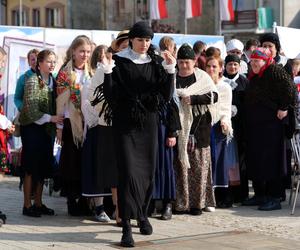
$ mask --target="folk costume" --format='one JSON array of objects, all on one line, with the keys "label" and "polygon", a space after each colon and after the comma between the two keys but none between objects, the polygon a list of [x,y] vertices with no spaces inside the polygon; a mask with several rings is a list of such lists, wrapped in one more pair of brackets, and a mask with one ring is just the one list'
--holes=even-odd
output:
[{"label": "folk costume", "polygon": [[[232,119],[231,117],[233,132],[233,142],[237,144],[237,148],[239,171],[240,179],[235,182],[230,182],[235,186],[231,186],[230,202],[240,202],[245,200],[248,196],[249,191],[248,184],[248,180],[246,171],[245,156],[245,149],[244,128],[243,117],[245,112],[244,109],[245,90],[249,82],[247,78],[239,74],[231,75],[225,70],[224,74],[225,78],[224,81],[230,85],[232,89]],[[225,60],[225,65],[229,62],[234,61],[238,63],[241,61],[237,55],[228,55]]]},{"label": "folk costume", "polygon": [[[148,206],[153,192],[153,182],[154,174],[157,158],[158,142],[157,138],[158,130],[158,112],[163,105],[170,100],[173,94],[174,86],[174,80],[175,64],[162,66],[162,58],[155,54],[153,47],[151,45],[146,54],[140,54],[136,52],[130,47],[114,55],[113,58],[115,66],[111,69],[103,69],[104,74],[104,83],[98,89],[98,100],[102,98],[102,92],[111,110],[108,110],[106,104],[104,104],[104,116],[108,122],[112,118],[113,133],[115,141],[116,155],[119,179],[118,186],[118,201],[119,211],[123,224],[123,234],[121,242],[121,246],[134,246],[134,242],[132,238],[130,219],[135,217],[139,222],[140,232],[143,234],[152,234],[152,227],[148,220],[147,215]],[[146,22],[137,22],[130,30],[129,35],[129,39],[140,38],[153,38],[153,32]]]},{"label": "folk costume", "polygon": [[1,112],[0,115],[0,173],[8,173],[10,172],[8,164],[8,150],[7,141],[9,137],[9,135],[7,131],[12,125],[11,121],[5,116],[3,112]]},{"label": "folk costume", "polygon": [[[68,198],[68,207],[70,215],[78,215],[78,211],[76,208],[76,199],[81,197],[81,156],[82,150],[81,145],[83,141],[83,135],[84,123],[81,108],[81,94],[82,86],[86,84],[90,79],[89,65],[86,63],[83,69],[76,69],[73,64],[73,60],[69,60],[60,70],[57,77],[57,97],[56,101],[57,109],[57,115],[64,115],[64,121],[62,135],[62,140],[63,142],[59,164],[59,168],[61,180],[61,195]],[[87,202],[83,201],[83,205]]]},{"label": "folk costume", "polygon": [[[194,73],[186,77],[180,77],[177,73],[176,80],[176,92],[179,97],[187,96],[191,96],[191,105],[185,103],[180,100],[179,111],[179,115],[182,128],[178,134],[178,160],[175,165],[176,181],[176,195],[175,210],[182,212],[189,211],[193,214],[200,214],[202,209],[206,207],[211,207],[215,206],[215,200],[212,185],[212,177],[210,143],[210,137],[211,125],[217,120],[217,108],[214,104],[217,100],[217,90],[215,85],[209,75],[205,72],[195,67]],[[182,45],[177,56],[178,59],[194,59],[195,57],[189,45]]]},{"label": "folk costume", "polygon": [[284,120],[278,119],[277,114],[278,110],[287,110],[289,106],[293,106],[295,98],[294,86],[290,77],[282,67],[274,64],[272,59],[268,52],[262,49],[256,49],[251,56],[251,59],[256,58],[264,60],[267,63],[263,66],[258,74],[250,73],[250,82],[246,89],[245,96],[245,128],[246,150],[246,163],[248,175],[253,182],[255,194],[255,200],[260,210],[272,210],[281,208],[280,202],[282,177],[286,174],[285,163],[286,162],[285,155]]},{"label": "folk costume", "polygon": [[52,176],[54,165],[53,149],[56,129],[54,124],[50,122],[51,116],[55,114],[55,94],[53,90],[55,87],[55,81],[51,74],[49,78],[48,84],[43,81],[40,76],[35,73],[25,80],[24,96],[23,105],[21,109],[19,121],[20,121],[22,138],[22,154],[21,159],[22,163],[22,167],[25,173],[32,176],[32,180],[35,181],[42,182],[44,179]]}]

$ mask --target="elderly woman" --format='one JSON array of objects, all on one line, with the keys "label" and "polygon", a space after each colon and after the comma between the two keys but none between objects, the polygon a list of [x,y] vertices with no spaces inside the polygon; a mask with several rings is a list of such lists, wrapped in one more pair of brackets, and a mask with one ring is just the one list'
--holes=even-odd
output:
[{"label": "elderly woman", "polygon": [[245,128],[246,150],[246,164],[249,178],[253,181],[255,196],[244,202],[244,205],[259,205],[258,209],[266,211],[270,210],[281,209],[280,199],[281,193],[282,177],[286,174],[285,163],[285,152],[284,129],[285,118],[289,107],[294,105],[295,93],[293,83],[291,78],[283,68],[273,63],[272,53],[269,49],[259,48],[251,54],[251,63],[252,71],[249,76],[250,82],[245,92]]},{"label": "elderly woman", "polygon": [[175,165],[176,181],[176,198],[175,211],[182,213],[189,213],[193,215],[201,215],[203,209],[210,207],[215,207],[215,202],[212,184],[212,178],[210,140],[211,125],[215,119],[216,115],[210,112],[213,105],[217,100],[217,90],[215,84],[207,73],[195,67],[195,54],[192,48],[187,44],[183,44],[180,48],[177,55],[177,64],[179,70],[176,77],[176,92],[180,99],[179,110],[180,121],[183,129],[178,133],[178,160]]}]

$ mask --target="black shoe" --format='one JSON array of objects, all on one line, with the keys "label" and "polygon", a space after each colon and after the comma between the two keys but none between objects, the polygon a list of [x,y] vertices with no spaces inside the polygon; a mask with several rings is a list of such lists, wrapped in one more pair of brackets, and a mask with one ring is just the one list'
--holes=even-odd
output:
[{"label": "black shoe", "polygon": [[1,211],[0,214],[0,220],[2,220],[2,223],[5,224],[6,222],[6,218],[7,220],[5,213],[4,215]]},{"label": "black shoe", "polygon": [[167,203],[164,209],[160,218],[162,220],[171,220],[172,216],[172,205],[171,203]]},{"label": "black shoe", "polygon": [[31,217],[41,217],[41,215],[40,211],[39,211],[33,206],[28,207],[30,208],[23,207],[23,215]]},{"label": "black shoe", "polygon": [[47,207],[46,207],[43,203],[41,207],[39,207],[35,205],[34,206],[36,210],[40,212],[40,214],[44,215],[48,215],[53,216],[55,214],[54,210]]},{"label": "black shoe", "polygon": [[141,219],[138,223],[140,229],[140,233],[143,235],[151,235],[153,232],[153,230],[152,226],[149,221],[147,217],[146,219],[142,220]]},{"label": "black shoe", "polygon": [[135,245],[132,235],[131,225],[129,220],[124,222],[123,223],[122,236],[120,244],[123,247],[134,247]]},{"label": "black shoe", "polygon": [[227,208],[231,208],[232,207],[232,203],[228,202],[221,202],[217,203],[217,208],[224,208],[222,209]]},{"label": "black shoe", "polygon": [[267,202],[263,204],[258,207],[258,210],[264,211],[268,211],[277,210],[281,209],[280,199],[272,199]]},{"label": "black shoe", "polygon": [[190,214],[188,210],[178,211],[179,210],[175,210],[174,209],[173,214],[180,215],[186,214]]},{"label": "black shoe", "polygon": [[197,216],[202,214],[202,210],[197,208],[190,208],[190,214],[193,215]]},{"label": "black shoe", "polygon": [[264,202],[263,198],[255,196],[254,196],[250,198],[249,198],[242,202],[242,205],[245,206],[256,206],[260,205]]}]

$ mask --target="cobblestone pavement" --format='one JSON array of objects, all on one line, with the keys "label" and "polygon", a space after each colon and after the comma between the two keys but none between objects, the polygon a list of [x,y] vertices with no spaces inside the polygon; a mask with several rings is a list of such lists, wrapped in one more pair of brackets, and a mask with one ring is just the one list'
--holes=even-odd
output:
[{"label": "cobblestone pavement", "polygon": [[[295,214],[291,217],[289,205],[284,201],[282,210],[267,212],[258,211],[255,207],[235,207],[231,209],[218,209],[213,213],[204,213],[200,216],[175,215],[171,221],[161,221],[155,218],[151,219],[154,230],[153,236],[141,236],[136,225],[133,229],[134,238],[136,242],[136,249],[150,250],[155,249],[173,250],[182,249],[263,249],[300,249],[300,202],[298,202]],[[102,224],[93,220],[93,218],[75,218],[67,215],[65,198],[60,198],[56,192],[50,197],[46,188],[43,202],[56,211],[56,215],[52,217],[46,216],[39,218],[26,217],[21,214],[23,197],[18,188],[18,178],[6,176],[0,178],[0,209],[8,216],[7,223],[0,228],[0,250],[17,249],[120,249],[118,245],[121,235],[121,228],[115,226],[114,221],[107,224]]]}]

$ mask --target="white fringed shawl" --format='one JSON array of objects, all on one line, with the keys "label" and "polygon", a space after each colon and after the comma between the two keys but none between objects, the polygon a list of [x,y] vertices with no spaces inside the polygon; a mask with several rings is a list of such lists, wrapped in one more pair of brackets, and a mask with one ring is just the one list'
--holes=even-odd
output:
[{"label": "white fringed shawl", "polygon": [[[214,96],[212,92],[218,93],[217,89],[212,79],[207,73],[202,70],[195,68],[195,72],[196,82],[186,88],[176,89],[176,92],[179,97],[194,95],[201,95],[211,93],[211,105],[194,105],[196,106],[200,106],[200,111],[202,115],[207,111],[207,107],[210,112],[212,117],[212,124],[216,123],[219,119],[218,110],[217,104],[214,104],[213,101]],[[178,156],[181,163],[185,168],[190,168],[190,164],[188,158],[187,149],[187,145],[193,120],[193,111],[195,115],[199,111],[192,105],[186,104],[181,100],[179,107],[179,115],[182,128],[179,132],[178,139]]]}]

